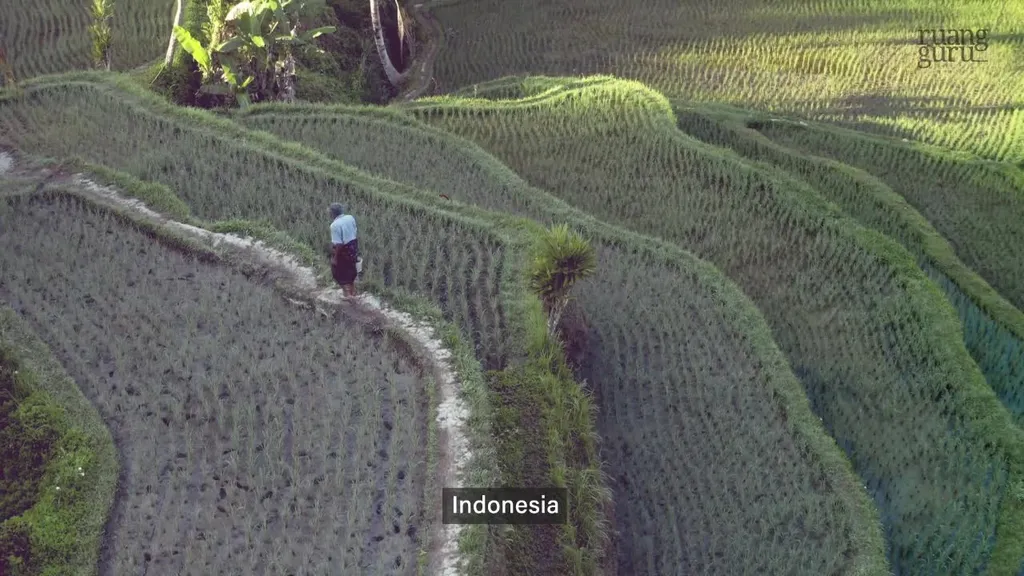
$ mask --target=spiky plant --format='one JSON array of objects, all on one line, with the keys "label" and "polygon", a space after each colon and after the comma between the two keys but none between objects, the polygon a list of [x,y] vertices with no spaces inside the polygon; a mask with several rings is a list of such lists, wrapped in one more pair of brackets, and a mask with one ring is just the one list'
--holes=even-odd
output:
[{"label": "spiky plant", "polygon": [[570,292],[573,286],[596,272],[596,253],[586,238],[564,224],[551,227],[540,239],[530,272],[530,288],[542,301],[548,316],[548,331],[554,335],[563,312],[570,299]]},{"label": "spiky plant", "polygon": [[94,64],[98,67],[104,67],[108,72],[111,68],[110,46],[112,36],[110,22],[113,15],[113,0],[93,0],[90,11],[92,19],[92,23],[89,28],[92,41],[92,53]]}]

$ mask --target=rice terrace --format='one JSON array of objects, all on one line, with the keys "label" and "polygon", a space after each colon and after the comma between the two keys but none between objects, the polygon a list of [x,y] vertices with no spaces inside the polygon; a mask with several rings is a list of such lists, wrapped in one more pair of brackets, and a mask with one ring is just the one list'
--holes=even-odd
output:
[{"label": "rice terrace", "polygon": [[1024,3],[1014,0],[519,0],[4,0],[0,16],[0,576],[35,575],[782,576],[1024,576]]}]

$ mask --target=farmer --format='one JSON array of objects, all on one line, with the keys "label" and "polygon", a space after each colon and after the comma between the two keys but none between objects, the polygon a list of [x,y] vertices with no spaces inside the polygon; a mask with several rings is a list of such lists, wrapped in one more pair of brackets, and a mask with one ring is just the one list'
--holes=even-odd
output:
[{"label": "farmer", "polygon": [[331,265],[333,278],[341,287],[346,297],[351,298],[356,296],[354,283],[357,275],[357,261],[359,254],[356,222],[353,216],[345,213],[345,206],[339,203],[331,203],[330,210],[332,221],[330,228],[332,247],[332,254]]}]

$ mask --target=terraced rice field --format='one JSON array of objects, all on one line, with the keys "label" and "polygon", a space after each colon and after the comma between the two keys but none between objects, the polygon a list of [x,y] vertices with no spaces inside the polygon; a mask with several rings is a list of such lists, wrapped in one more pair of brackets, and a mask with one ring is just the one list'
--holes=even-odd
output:
[{"label": "terraced rice field", "polygon": [[1024,309],[1024,258],[1018,257],[1015,249],[1024,243],[1024,170],[1008,165],[961,158],[939,152],[930,153],[911,143],[896,144],[846,131],[841,133],[789,123],[769,122],[759,126],[759,130],[774,141],[802,153],[825,157],[868,172],[896,191],[929,221],[943,237],[952,239],[958,257],[1019,309]]},{"label": "terraced rice field", "polygon": [[[23,80],[40,75],[90,68],[92,43],[89,33],[91,0],[6,0],[0,20],[0,45],[6,48],[7,56],[16,78]],[[157,0],[115,0],[112,27],[111,49],[112,67],[118,70],[127,70],[155,61],[166,52],[175,7],[174,3]]]},{"label": "terraced rice field", "polygon": [[[328,250],[326,205],[343,200],[358,219],[367,290],[425,297],[455,326],[449,340],[469,343],[457,363],[474,381],[474,446],[499,446],[483,457],[505,484],[568,486],[571,507],[567,526],[467,531],[461,543],[469,574],[974,575],[1024,576],[1024,254],[1024,6],[1014,1],[833,1],[433,0],[425,4],[443,28],[444,40],[421,51],[439,57],[420,72],[442,96],[384,108],[274,104],[222,115],[174,107],[124,75],[79,72],[31,81],[34,75],[89,69],[88,2],[10,0],[0,11],[0,41],[22,89],[0,93],[0,146],[50,158],[75,158],[132,176],[132,191],[177,219],[220,230],[260,229],[323,273]],[[432,381],[393,339],[294,307],[269,287],[65,191],[34,192],[36,180],[0,175],[0,295],[49,345],[108,424],[122,457],[121,486],[100,568],[101,573],[278,573],[425,574],[437,554],[425,538],[435,527],[428,427]],[[578,311],[568,348],[575,375],[561,361],[524,281],[530,248],[542,225],[566,223],[587,235],[599,256],[597,274],[573,290]],[[164,55],[174,2],[121,0],[114,5],[114,68],[132,70]],[[923,63],[922,28],[971,29],[977,62]],[[614,509],[606,516],[604,486],[613,489]],[[613,547],[601,538],[610,518]]]},{"label": "terraced rice field", "polygon": [[208,221],[239,219],[263,220],[314,250],[326,260],[329,246],[327,205],[342,198],[353,213],[360,215],[366,276],[387,285],[429,295],[471,338],[489,368],[502,367],[510,352],[502,331],[506,325],[499,292],[506,265],[500,238],[489,236],[471,223],[419,206],[404,190],[388,195],[387,183],[348,173],[308,167],[282,156],[280,144],[266,150],[250,133],[239,136],[209,128],[204,119],[168,113],[152,95],[115,94],[102,85],[85,82],[27,87],[28,98],[5,107],[0,129],[20,149],[52,157],[77,156],[169,187],[186,203],[194,215]]},{"label": "terraced rice field", "polygon": [[671,240],[712,262],[742,287],[764,313],[778,342],[830,433],[846,451],[881,512],[894,571],[925,574],[939,569],[953,573],[999,572],[1020,565],[1024,544],[1011,527],[1021,523],[1022,502],[1006,490],[1022,481],[1024,437],[990,389],[965,349],[953,310],[907,252],[890,240],[865,230],[820,200],[813,190],[779,172],[742,164],[735,155],[698,143],[679,132],[668,101],[640,85],[606,78],[576,82],[544,81],[508,85],[496,91],[505,97],[518,90],[523,101],[437,99],[408,106],[420,119],[477,142],[532,183],[605,220]]},{"label": "terraced rice field", "polygon": [[[728,0],[715,2],[588,0],[533,0],[512,3],[499,0],[441,1],[428,4],[446,31],[445,45],[433,70],[442,91],[448,92],[507,75],[532,74],[564,75],[609,74],[639,80],[673,98],[730,104],[848,122],[860,127],[962,149],[995,159],[1024,163],[1024,69],[1020,65],[1024,47],[1024,4],[1012,1],[971,0],[959,2],[865,0],[815,1]],[[920,29],[988,29],[985,49],[974,52],[977,62],[943,62],[920,68]]]},{"label": "terraced rice field", "polygon": [[[524,232],[540,230],[504,217],[462,207],[451,209],[447,202],[425,192],[375,178],[338,163],[204,114],[183,112],[126,82],[81,80],[100,76],[86,73],[78,82],[29,84],[9,101],[6,137],[21,149],[54,156],[76,154],[149,180],[142,186],[168,185],[192,205],[168,196],[171,191],[157,189],[155,200],[165,209],[188,221],[190,210],[203,218],[203,226],[236,231],[253,225],[272,226],[298,241],[288,244],[320,268],[327,255],[325,205],[341,198],[370,226],[361,225],[362,247],[367,252],[366,275],[373,288],[398,288],[431,298],[457,326],[461,334],[453,340],[470,344],[460,357],[460,369],[500,368],[510,356],[521,364],[531,340],[536,351],[536,334],[527,334],[530,310],[525,308],[518,258],[506,259],[504,250],[511,245],[516,253],[525,253],[529,241]],[[591,506],[580,500],[570,514],[581,538],[594,540],[593,530],[601,529],[602,520],[592,509],[602,505],[602,491],[594,465],[589,402],[570,378],[551,372],[550,355],[532,370],[549,373],[543,383],[522,382],[512,396],[530,396],[532,412],[546,411],[530,422],[537,430],[513,431],[505,436],[519,441],[526,432],[537,438],[530,441],[531,482],[549,485],[553,474],[577,496],[594,501]],[[60,136],[48,108],[62,97],[78,114],[59,121],[80,122],[77,142]],[[476,547],[470,562],[480,563],[486,555],[500,554],[484,536],[467,544]],[[104,141],[109,124],[103,115],[122,116],[124,141]],[[490,422],[480,422],[488,400],[478,398],[474,425],[489,430]],[[76,104],[76,96],[85,93],[97,99],[92,113]],[[573,404],[563,412],[548,416],[546,406],[553,402]],[[551,534],[542,543],[553,551],[556,561],[565,562]],[[208,196],[209,190],[223,190],[230,199],[226,204]],[[574,452],[563,455],[562,436],[574,438]],[[470,477],[486,486],[493,480],[485,470]],[[209,152],[223,154],[221,163],[211,163]],[[225,175],[244,179],[235,189]],[[254,161],[267,164],[266,171],[253,171]],[[37,97],[52,89],[58,100]],[[118,147],[118,151],[99,152],[107,144]],[[206,151],[196,150],[196,142],[206,142]],[[476,387],[484,386],[478,374]],[[120,93],[118,86],[132,87]],[[516,311],[507,316],[506,306]]]},{"label": "terraced rice field", "polygon": [[[421,537],[431,527],[423,525],[427,446],[427,381],[400,349],[361,330],[338,330],[343,319],[299,311],[271,289],[194,254],[170,248],[128,222],[67,195],[50,194],[10,199],[0,236],[0,294],[46,341],[110,427],[121,456],[121,495],[110,522],[106,566],[116,574],[148,572],[255,574],[329,570],[340,573],[408,574],[416,562]],[[51,223],[62,220],[61,234],[53,234]]]},{"label": "terraced rice field", "polygon": [[[623,237],[606,229],[600,245],[601,283],[581,287],[580,297],[594,326],[586,370],[598,394],[619,407],[600,422],[620,490],[631,497],[620,500],[619,513],[639,528],[622,541],[624,549],[643,551],[624,557],[623,565],[640,573],[662,573],[679,565],[722,574],[768,571],[839,574],[858,564],[878,568],[882,546],[867,501],[835,445],[827,439],[777,349],[769,343],[763,322],[719,275],[678,251],[668,257],[657,249],[622,246]],[[10,131],[24,148],[52,155],[80,154],[183,189],[197,185],[200,168],[184,165],[185,174],[154,169],[146,156],[157,148],[169,155],[188,133],[213,136],[171,116],[144,126],[147,117],[160,115],[150,105],[109,88],[85,83],[28,87],[26,99],[9,101]],[[487,187],[479,191],[480,198],[496,186],[508,186],[508,197],[550,209],[556,202],[522,183],[479,159],[481,151],[451,138],[451,165],[439,165],[439,172],[458,164],[473,168]],[[103,103],[61,122],[79,122],[73,149],[48,128],[55,116],[42,112],[86,93]],[[249,186],[282,186],[289,180],[255,184],[275,177],[253,171],[251,162],[226,140],[215,140],[224,154],[221,172],[244,178]],[[124,117],[118,131],[140,139],[108,144],[118,151],[96,152],[86,147],[107,115]],[[262,215],[252,201],[236,204],[236,214]],[[661,505],[675,501],[682,512],[673,517],[659,514]],[[213,202],[188,189],[181,195],[198,205]],[[300,238],[316,238],[294,222],[283,221]],[[752,342],[748,330],[756,324],[764,332]],[[700,462],[717,461],[714,477]],[[634,270],[642,270],[647,282],[635,282]],[[736,445],[753,447],[737,453]],[[364,236],[375,239],[378,228]],[[476,156],[458,150],[476,149]]]},{"label": "terraced rice field", "polygon": [[[989,269],[993,285],[1003,286],[1006,297],[1016,293],[1016,284],[1005,280],[1016,275],[1022,261],[1013,254],[1022,244],[1020,222],[1024,222],[1024,197],[1012,187],[1013,167],[959,160],[923,150],[913,151],[898,142],[869,141],[844,131],[834,135],[865,146],[851,151],[866,170],[887,176],[887,182],[853,165],[818,156],[828,148],[823,145],[815,150],[804,149],[797,134],[825,129],[799,126],[785,144],[767,139],[765,133],[788,130],[772,127],[780,123],[734,111],[686,107],[676,109],[681,130],[716,145],[728,147],[754,160],[768,162],[807,182],[861,223],[900,241],[918,260],[920,267],[941,287],[960,316],[965,344],[994,390],[1019,423],[1024,415],[1024,314],[975,272]],[[901,155],[898,169],[884,158]],[[984,252],[990,250],[1003,256],[993,260]],[[960,253],[974,264],[969,266],[956,255]],[[932,226],[933,222],[946,230],[942,234]],[[936,176],[938,165],[946,174]],[[956,247],[946,239],[956,239]],[[761,127],[760,133],[749,126]]]},{"label": "terraced rice field", "polygon": [[532,190],[513,172],[468,140],[460,139],[398,111],[365,107],[304,105],[286,106],[262,105],[253,107],[236,116],[240,123],[251,129],[269,132],[285,140],[297,142],[347,164],[383,178],[416,186],[436,196],[443,195],[453,201],[476,205],[491,211],[514,213],[548,224],[556,222],[550,206],[554,198],[539,190]]},{"label": "terraced rice field", "polygon": [[[720,281],[680,254],[666,262],[647,242],[601,226],[540,190],[532,188],[476,146],[399,113],[340,107],[256,107],[239,117],[244,124],[307,145],[385,178],[411,182],[453,199],[539,219],[572,222],[586,228],[598,244],[599,272],[576,294],[591,326],[583,373],[600,400],[598,426],[616,493],[616,517],[620,528],[619,574],[711,573],[716,574],[843,574],[862,562],[876,570],[880,546],[858,484],[848,482],[848,472],[831,441],[824,442],[819,423],[807,413],[801,391],[776,350],[752,344],[744,332],[764,323],[750,318],[743,324],[721,310],[722,304],[709,294]],[[783,412],[795,419],[810,417],[799,427],[786,426]],[[787,386],[801,398],[797,403],[787,396]]]}]

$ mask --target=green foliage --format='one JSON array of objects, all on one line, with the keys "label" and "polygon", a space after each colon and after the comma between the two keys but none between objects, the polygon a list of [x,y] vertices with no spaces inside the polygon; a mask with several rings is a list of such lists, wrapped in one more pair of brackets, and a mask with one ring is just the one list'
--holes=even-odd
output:
[{"label": "green foliage", "polygon": [[199,92],[206,94],[226,96],[233,95],[243,107],[248,105],[250,101],[247,89],[256,77],[252,76],[239,77],[235,64],[230,60],[223,62],[219,61],[220,52],[215,48],[206,48],[184,28],[177,25],[173,30],[182,49],[190,55],[198,66],[204,82],[201,86]]},{"label": "green foliage", "polygon": [[[25,398],[10,398],[6,406],[0,406],[0,411],[9,413],[0,415],[0,453],[3,457],[3,474],[0,486],[0,521],[19,515],[32,506],[38,496],[41,481],[47,464],[51,458],[55,443],[59,435],[60,411],[51,403],[36,394]],[[8,383],[0,388],[0,395],[12,394],[14,384]],[[10,372],[3,374],[7,370],[0,369],[0,385],[6,384],[1,380],[12,378]],[[10,410],[16,404],[18,409]]]},{"label": "green foliage", "polygon": [[210,52],[195,38],[184,27],[178,26],[174,28],[174,33],[180,45],[197,63],[206,80],[213,75],[213,64]]},{"label": "green foliage", "polygon": [[[109,5],[114,0],[92,0],[68,3],[57,0],[12,0],[9,11],[14,16],[4,17],[9,7],[0,8],[0,37],[10,40],[8,67],[0,61],[0,86],[14,83],[13,78],[97,67],[92,51],[101,45],[94,42],[93,30],[102,37],[111,68],[137,74],[142,66],[155,66],[140,81],[178,104],[213,108],[234,102],[223,80],[215,81],[220,87],[197,94],[202,85],[197,67],[187,51],[176,48],[169,66],[158,65],[162,53],[160,42],[166,47],[169,6],[150,0],[116,0],[116,11],[108,10],[108,18],[97,25],[91,13],[92,2]],[[301,4],[291,2],[284,13],[301,12],[301,23],[311,30],[287,30],[281,29],[282,41],[296,57],[295,97],[317,101],[365,101],[376,97],[367,87],[372,81],[372,72],[359,68],[364,56],[364,37],[357,22],[339,23],[330,8],[319,2]],[[184,0],[184,15],[181,24],[208,52],[222,42],[226,31],[225,18],[233,3],[227,0]],[[304,56],[317,53],[321,46],[331,51],[328,59],[337,60],[340,70],[314,71],[301,62]],[[235,70],[240,83],[245,81],[244,71]],[[337,31],[329,33],[326,26],[335,26]],[[365,3],[357,9],[369,13]]]},{"label": "green foliage", "polygon": [[[294,48],[313,45],[314,39],[337,30],[332,25],[300,31],[304,19],[317,10],[322,10],[325,5],[323,0],[316,2],[289,0],[247,0],[236,4],[225,12],[226,5],[222,2],[214,2],[208,6],[209,20],[205,29],[207,37],[205,46],[184,27],[176,27],[174,32],[184,50],[192,56],[201,70],[204,82],[201,91],[208,94],[233,95],[242,107],[248,106],[253,98],[260,100],[281,98],[285,91],[286,76],[292,72],[285,70]],[[255,91],[250,95],[250,85]]]},{"label": "green foliage", "polygon": [[594,251],[587,240],[578,232],[570,230],[569,225],[563,224],[550,228],[539,240],[539,254],[535,257],[531,274],[530,288],[545,302],[552,303],[563,300],[574,285],[592,274],[596,269],[596,260]]},{"label": "green foliage", "polygon": [[361,73],[344,73],[337,76],[314,72],[301,68],[296,68],[296,98],[301,101],[312,102],[344,102],[352,104],[362,103],[366,91]]},{"label": "green foliage", "polygon": [[0,571],[6,574],[48,574],[95,575],[102,526],[112,499],[116,468],[110,437],[92,408],[55,364],[49,353],[27,330],[9,308],[0,309],[0,395],[18,404],[13,413],[8,402],[0,402],[0,450],[3,456],[2,497],[0,501]]},{"label": "green foliage", "polygon": [[203,33],[203,37],[210,46],[217,46],[224,40],[225,26],[227,14],[230,6],[229,0],[207,0],[207,17],[202,27]]},{"label": "green foliage", "polygon": [[31,525],[21,517],[15,517],[0,523],[0,568],[4,568],[4,573],[14,576],[19,576],[23,574],[28,574],[34,560],[31,542]]}]

